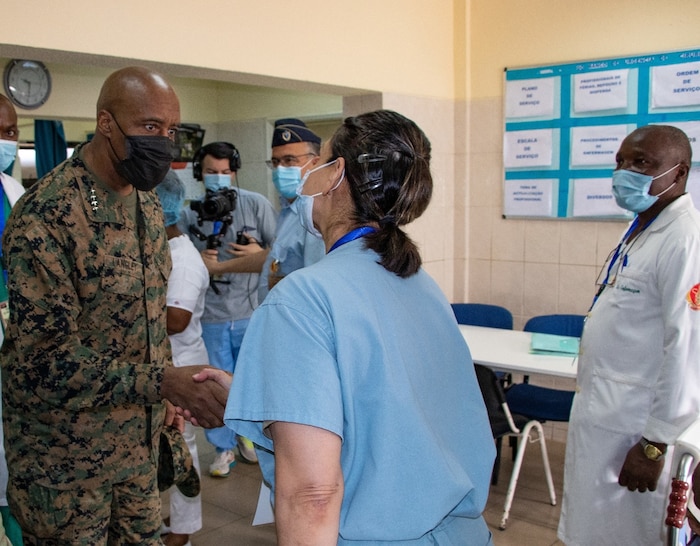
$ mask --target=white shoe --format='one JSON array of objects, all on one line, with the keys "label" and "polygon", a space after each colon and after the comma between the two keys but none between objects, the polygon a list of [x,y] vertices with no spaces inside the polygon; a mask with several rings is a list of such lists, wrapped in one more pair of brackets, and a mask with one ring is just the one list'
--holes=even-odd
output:
[{"label": "white shoe", "polygon": [[258,458],[255,451],[254,445],[251,440],[242,436],[237,436],[237,445],[241,458],[245,463],[252,464],[258,464]]},{"label": "white shoe", "polygon": [[212,477],[226,477],[230,474],[230,469],[235,466],[236,462],[235,454],[233,450],[227,450],[218,453],[215,459],[209,468],[209,472]]}]

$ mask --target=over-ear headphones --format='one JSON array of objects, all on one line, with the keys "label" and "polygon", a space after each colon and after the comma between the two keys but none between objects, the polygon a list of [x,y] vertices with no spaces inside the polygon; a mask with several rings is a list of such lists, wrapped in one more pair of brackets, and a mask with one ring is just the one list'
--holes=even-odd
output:
[{"label": "over-ear headphones", "polygon": [[201,162],[206,155],[211,155],[217,159],[229,159],[229,167],[231,171],[238,171],[241,167],[241,161],[239,152],[233,144],[226,142],[213,142],[201,147],[195,154],[192,162],[193,176],[196,180],[202,181],[203,179]]}]

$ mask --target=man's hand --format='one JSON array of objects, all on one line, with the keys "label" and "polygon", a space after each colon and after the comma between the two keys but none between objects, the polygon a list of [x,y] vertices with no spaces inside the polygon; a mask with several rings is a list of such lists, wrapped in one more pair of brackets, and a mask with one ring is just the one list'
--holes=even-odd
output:
[{"label": "man's hand", "polygon": [[224,273],[223,268],[218,260],[218,250],[214,249],[206,249],[201,252],[201,256],[206,267],[209,272],[209,274],[213,276],[222,274]]},{"label": "man's hand", "polygon": [[655,491],[658,483],[658,479],[663,469],[665,459],[662,457],[657,461],[653,461],[647,458],[641,445],[637,442],[628,452],[619,475],[618,482],[620,486],[626,487],[631,491],[638,491],[642,493],[648,490]]},{"label": "man's hand", "polygon": [[235,243],[228,243],[227,253],[237,258],[248,256],[261,252],[263,249],[256,239],[244,232],[243,236],[247,239],[248,243],[243,245]]},{"label": "man's hand", "polygon": [[186,416],[190,414],[192,423],[208,429],[223,426],[223,416],[228,396],[228,388],[222,386],[223,381],[194,381],[193,376],[207,369],[212,369],[208,366],[194,366],[174,367],[165,368],[161,389],[161,396],[183,410]]},{"label": "man's hand", "polygon": [[225,251],[235,257],[222,261],[218,261],[218,250],[214,249],[206,249],[201,252],[201,256],[211,276],[215,276],[230,273],[260,273],[264,262],[270,250],[269,248],[264,249],[251,237],[246,235],[251,242],[247,245],[239,245],[235,243],[228,243],[229,247]]}]

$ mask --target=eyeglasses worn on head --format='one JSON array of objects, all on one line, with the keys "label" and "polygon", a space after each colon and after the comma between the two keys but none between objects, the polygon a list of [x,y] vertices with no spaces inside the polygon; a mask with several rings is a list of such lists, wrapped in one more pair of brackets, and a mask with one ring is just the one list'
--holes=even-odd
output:
[{"label": "eyeglasses worn on head", "polygon": [[265,161],[267,166],[272,169],[276,168],[280,165],[284,167],[291,167],[299,165],[301,158],[309,156],[318,156],[314,153],[310,152],[305,154],[295,155],[286,155],[281,158],[274,158]]}]

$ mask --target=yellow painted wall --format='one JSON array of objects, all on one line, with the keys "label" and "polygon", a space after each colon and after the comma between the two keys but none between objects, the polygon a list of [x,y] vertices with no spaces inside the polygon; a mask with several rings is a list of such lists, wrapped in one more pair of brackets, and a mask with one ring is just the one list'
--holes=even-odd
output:
[{"label": "yellow painted wall", "polygon": [[36,0],[4,0],[2,17],[5,22],[0,42],[22,46],[148,60],[257,75],[366,89],[407,93],[420,96],[452,97],[454,85],[453,72],[453,0],[307,0],[302,3],[291,3],[284,0],[210,0],[188,3],[165,0],[121,0],[117,2],[96,2],[92,0],[65,0],[59,3]]},{"label": "yellow painted wall", "polygon": [[496,0],[469,0],[470,9],[469,46],[471,50],[470,67],[470,99],[501,96],[503,88],[503,68],[526,66],[688,49],[700,46],[700,3],[696,0],[523,0],[500,1]]}]

